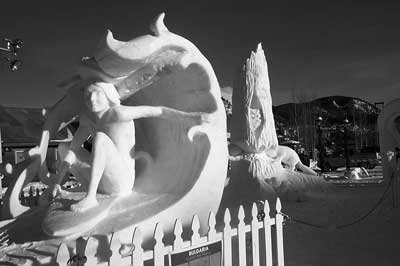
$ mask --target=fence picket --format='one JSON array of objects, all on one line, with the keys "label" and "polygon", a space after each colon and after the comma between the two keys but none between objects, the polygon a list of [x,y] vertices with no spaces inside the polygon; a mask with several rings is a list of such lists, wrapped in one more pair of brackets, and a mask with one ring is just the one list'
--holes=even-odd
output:
[{"label": "fence picket", "polygon": [[174,232],[175,238],[173,244],[173,250],[176,251],[182,248],[183,246],[183,241],[182,237],[183,229],[182,222],[178,219],[177,218],[174,227]]},{"label": "fence picket", "polygon": [[277,250],[278,262],[278,266],[284,266],[284,259],[283,240],[283,217],[281,213],[282,206],[281,205],[280,199],[278,197],[276,204],[276,212],[277,212],[275,220],[276,222],[276,232]]},{"label": "fence picket", "polygon": [[216,222],[215,214],[211,211],[209,214],[208,223],[209,228],[208,235],[208,241],[210,242],[216,240],[217,236],[216,229],[215,230]]},{"label": "fence picket", "polygon": [[154,247],[154,266],[164,266],[164,245],[162,240],[164,235],[161,223],[157,223],[154,235],[154,240],[155,238],[156,243]]},{"label": "fence picket", "polygon": [[142,247],[143,237],[142,239],[142,234],[139,227],[136,227],[134,232],[133,234],[133,238],[132,242],[133,246],[132,257],[131,261],[132,265],[139,266],[143,266],[144,262],[143,255],[144,251]]},{"label": "fence picket", "polygon": [[230,226],[231,216],[229,210],[230,209],[226,209],[224,215],[224,220],[223,239],[223,265],[226,266],[231,266],[232,264],[232,242],[231,238],[232,234],[231,225]]},{"label": "fence picket", "polygon": [[[115,233],[113,233],[110,238],[109,245],[110,256],[109,258],[108,265],[127,265],[128,262],[129,264],[130,258],[127,258],[127,256],[122,256],[121,244],[120,240],[116,237]],[[129,245],[127,247],[131,247],[134,245]],[[131,255],[131,252],[127,253]]]},{"label": "fence picket", "polygon": [[265,214],[264,223],[264,227],[265,245],[266,265],[267,266],[272,266],[272,243],[271,234],[270,207],[268,202],[267,199],[264,203],[264,210],[263,210]]},{"label": "fence picket", "polygon": [[[99,245],[98,240],[93,237],[89,237],[86,241],[84,253],[82,255],[91,253],[96,254],[96,247]],[[95,265],[98,263],[98,259],[97,257],[93,255],[94,256],[86,256],[86,265]],[[78,250],[78,242],[77,244],[77,252]],[[78,251],[77,254],[79,254]]]},{"label": "fence picket", "polygon": [[245,215],[244,209],[242,205],[240,205],[238,213],[238,217],[239,221],[238,226],[238,241],[239,261],[239,266],[245,266],[246,264],[246,232],[245,225],[244,221]]},{"label": "fence picket", "polygon": [[199,219],[197,215],[194,215],[192,221],[191,228],[193,233],[191,239],[191,246],[194,246],[200,243],[200,236],[199,232],[200,228],[200,224]]},{"label": "fence picket", "polygon": [[252,217],[251,226],[252,246],[252,256],[253,266],[258,266],[260,265],[259,258],[259,228],[258,219],[257,214],[258,216],[258,211],[256,203],[253,203],[252,208]]},{"label": "fence picket", "polygon": [[66,244],[67,243],[62,243],[59,247],[56,257],[56,261],[58,264],[59,265],[67,265],[68,262],[70,258],[70,253],[68,248]]}]

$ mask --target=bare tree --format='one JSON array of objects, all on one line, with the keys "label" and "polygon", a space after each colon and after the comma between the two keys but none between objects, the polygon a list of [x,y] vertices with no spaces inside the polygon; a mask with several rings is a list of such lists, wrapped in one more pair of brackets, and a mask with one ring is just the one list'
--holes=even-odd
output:
[{"label": "bare tree", "polygon": [[298,140],[304,144],[304,148],[308,151],[312,151],[316,146],[315,139],[315,115],[313,112],[313,105],[311,101],[317,97],[317,93],[315,91],[303,90],[298,90],[294,88],[292,89],[293,111],[291,114],[291,119],[294,123],[297,133]]}]

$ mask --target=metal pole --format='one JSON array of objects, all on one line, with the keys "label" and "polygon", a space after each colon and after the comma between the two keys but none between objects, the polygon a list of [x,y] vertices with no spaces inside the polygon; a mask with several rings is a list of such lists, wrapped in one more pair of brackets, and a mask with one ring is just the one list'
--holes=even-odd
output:
[{"label": "metal pole", "polygon": [[345,160],[346,170],[350,170],[350,163],[348,153],[348,142],[347,138],[348,136],[348,132],[347,125],[345,125],[344,128],[344,150]]},{"label": "metal pole", "polygon": [[397,201],[398,203],[397,194],[397,190],[398,186],[396,180],[397,182],[396,178],[397,179],[394,172],[393,172],[391,177],[392,179],[392,206],[393,208],[397,208]]},{"label": "metal pole", "polygon": [[395,158],[391,159],[394,160],[395,160],[395,165],[394,169],[392,173],[392,179],[393,177],[392,184],[392,188],[393,204],[393,208],[397,208],[399,204],[399,187],[400,189],[399,182],[400,164],[399,151],[397,147],[395,150]]},{"label": "metal pole", "polygon": [[318,151],[319,151],[318,155],[319,165],[322,173],[323,172],[325,171],[324,162],[324,151],[322,141],[322,132],[321,125],[319,124],[317,129],[318,131]]}]

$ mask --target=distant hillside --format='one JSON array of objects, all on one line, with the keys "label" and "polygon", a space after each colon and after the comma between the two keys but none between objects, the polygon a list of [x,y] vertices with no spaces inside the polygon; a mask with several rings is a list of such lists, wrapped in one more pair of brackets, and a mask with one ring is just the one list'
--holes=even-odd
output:
[{"label": "distant hillside", "polygon": [[371,126],[376,124],[380,110],[373,105],[363,100],[356,98],[341,96],[330,96],[316,99],[305,103],[289,103],[273,107],[273,112],[276,120],[287,125],[292,124],[295,115],[298,118],[306,113],[311,116],[310,119],[314,119],[318,116],[322,117],[325,125],[329,125],[342,124],[344,119],[347,118],[351,124],[356,125]]},{"label": "distant hillside", "polygon": [[[273,106],[274,121],[284,127],[293,126],[297,124],[298,126],[315,125],[315,119],[320,115],[323,119],[323,125],[327,127],[342,124],[345,118],[347,118],[351,127],[355,130],[359,128],[364,128],[374,130],[377,125],[377,120],[380,110],[372,104],[358,98],[339,96],[332,96],[315,99],[309,102],[301,103],[288,103],[277,106]],[[229,124],[232,111],[232,103],[227,99],[225,94],[223,94],[223,100],[227,114]]]}]

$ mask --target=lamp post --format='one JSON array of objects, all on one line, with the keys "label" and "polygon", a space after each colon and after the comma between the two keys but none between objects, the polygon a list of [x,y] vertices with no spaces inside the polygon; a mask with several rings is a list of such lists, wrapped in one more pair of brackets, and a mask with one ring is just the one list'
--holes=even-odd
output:
[{"label": "lamp post", "polygon": [[319,168],[321,169],[321,173],[325,171],[324,160],[324,148],[322,142],[322,131],[321,127],[322,121],[323,120],[321,116],[318,116],[315,121],[317,125],[318,146],[318,160]]},{"label": "lamp post", "polygon": [[348,153],[348,128],[349,122],[347,118],[347,116],[343,121],[344,140],[344,148],[345,162],[346,170],[350,170],[350,163]]},{"label": "lamp post", "polygon": [[22,47],[23,41],[20,39],[15,39],[11,40],[7,38],[4,39],[5,43],[5,47],[0,46],[0,58],[8,62],[10,70],[14,72],[14,71],[18,71],[22,64],[22,61],[18,59],[19,53]]}]

